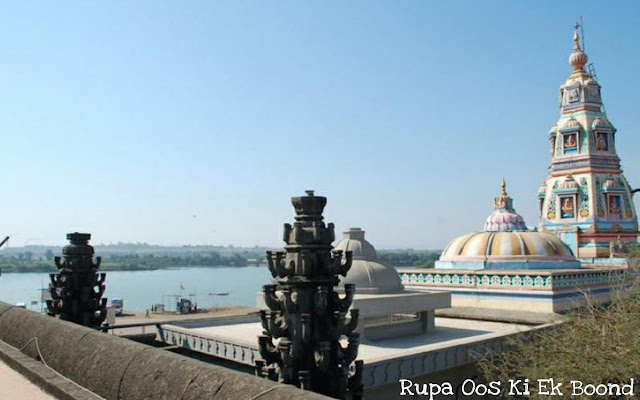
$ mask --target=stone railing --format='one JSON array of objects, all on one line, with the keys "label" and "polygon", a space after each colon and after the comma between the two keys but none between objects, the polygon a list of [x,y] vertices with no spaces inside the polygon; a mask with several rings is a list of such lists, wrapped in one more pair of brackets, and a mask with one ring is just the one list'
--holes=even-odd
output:
[{"label": "stone railing", "polygon": [[0,302],[0,339],[16,348],[24,348],[23,352],[33,358],[38,358],[38,351],[49,366],[61,374],[102,397],[109,400],[178,399],[186,400],[205,399],[225,399],[320,400],[329,398],[314,393],[301,390],[289,385],[280,385],[271,381],[188,358],[168,351],[148,346],[13,306]]},{"label": "stone railing", "polygon": [[492,270],[488,272],[484,270],[473,271],[434,269],[419,269],[405,268],[398,271],[405,286],[443,286],[496,289],[518,289],[545,290],[575,288],[584,288],[601,285],[608,286],[625,283],[631,278],[627,269],[591,269],[569,270],[558,269],[540,270]]}]

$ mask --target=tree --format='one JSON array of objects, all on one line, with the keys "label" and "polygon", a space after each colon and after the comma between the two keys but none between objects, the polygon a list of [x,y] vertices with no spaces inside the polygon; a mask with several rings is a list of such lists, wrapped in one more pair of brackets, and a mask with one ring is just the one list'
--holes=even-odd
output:
[{"label": "tree", "polygon": [[51,249],[47,249],[44,254],[45,260],[50,261],[52,261],[54,257],[54,254],[52,250]]}]

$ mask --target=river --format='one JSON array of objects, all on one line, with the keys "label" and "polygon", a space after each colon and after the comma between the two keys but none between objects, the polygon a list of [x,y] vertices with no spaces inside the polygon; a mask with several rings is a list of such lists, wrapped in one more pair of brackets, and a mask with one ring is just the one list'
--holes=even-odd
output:
[{"label": "river", "polygon": [[[255,306],[256,293],[261,290],[262,285],[273,281],[266,265],[259,267],[195,267],[157,270],[151,271],[107,271],[105,298],[122,298],[124,302],[124,309],[130,311],[143,311],[150,308],[152,304],[165,304],[167,310],[175,310],[175,296],[190,297],[200,308],[235,305]],[[6,273],[0,276],[0,300],[13,304],[21,302],[27,304],[27,308],[39,311],[42,306],[40,302],[40,288],[47,287],[49,281],[49,273]],[[228,292],[228,296],[220,296],[214,294]],[[31,304],[37,300],[38,304]]]}]

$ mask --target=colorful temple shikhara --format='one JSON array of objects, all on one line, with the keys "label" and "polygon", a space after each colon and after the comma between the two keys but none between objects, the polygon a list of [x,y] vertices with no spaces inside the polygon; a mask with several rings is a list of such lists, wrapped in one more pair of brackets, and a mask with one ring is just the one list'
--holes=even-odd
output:
[{"label": "colorful temple shikhara", "polygon": [[602,106],[600,87],[593,74],[586,71],[587,56],[581,48],[577,25],[574,34],[574,48],[568,60],[574,70],[560,89],[559,99],[562,114],[549,135],[552,160],[549,167],[549,175],[538,191],[540,219],[539,230],[529,230],[523,219],[513,208],[513,201],[507,194],[504,179],[500,196],[494,198],[494,211],[487,219],[482,231],[469,233],[453,239],[445,248],[434,270],[405,269],[401,271],[402,283],[410,290],[435,290],[452,292],[452,306],[548,312],[569,310],[584,304],[587,295],[596,301],[608,299],[612,290],[627,284],[629,276],[625,268],[630,244],[637,244],[638,226],[636,211],[632,199],[633,191],[623,175],[616,149],[616,130],[608,120]]},{"label": "colorful temple shikhara", "polygon": [[581,259],[612,257],[627,252],[629,243],[637,243],[638,233],[638,223],[630,186],[622,172],[616,149],[616,130],[607,118],[602,105],[601,88],[594,75],[584,70],[588,57],[581,48],[576,24],[573,51],[568,59],[573,71],[565,83],[559,88],[560,117],[549,133],[551,160],[549,172],[539,191],[540,230],[555,233],[568,245],[576,256]]}]

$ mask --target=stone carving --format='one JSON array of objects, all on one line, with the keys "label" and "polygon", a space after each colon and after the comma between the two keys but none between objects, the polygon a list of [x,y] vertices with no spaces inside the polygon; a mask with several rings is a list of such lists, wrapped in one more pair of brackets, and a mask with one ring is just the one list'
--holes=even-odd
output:
[{"label": "stone carving", "polygon": [[91,234],[74,232],[67,235],[67,239],[71,242],[62,249],[64,259],[62,262],[60,257],[54,257],[55,264],[59,270],[59,274],[50,274],[51,281],[49,288],[52,299],[47,301],[48,315],[57,316],[61,319],[90,327],[97,328],[102,324],[106,316],[107,298],[102,298],[105,288],[106,273],[97,273],[102,258],[98,257],[93,261],[94,248],[88,244]]},{"label": "stone carving", "polygon": [[[263,334],[258,337],[259,351],[262,358],[256,361],[256,375],[290,384],[335,398],[358,400],[362,398],[362,361],[356,361],[360,334],[355,331],[358,321],[358,310],[351,310],[348,320],[346,315],[355,295],[355,284],[344,284],[345,294],[342,298],[334,289],[339,283],[338,275],[346,276],[351,266],[352,256],[351,251],[331,250],[335,237],[333,222],[325,225],[322,214],[327,198],[314,195],[313,191],[307,191],[307,196],[291,198],[296,214],[294,224],[284,224],[285,251],[267,252],[268,267],[277,284],[264,285],[264,300],[270,310],[261,310]],[[340,338],[346,338],[346,348],[340,344]]]}]

